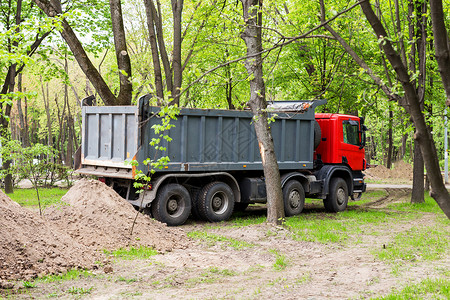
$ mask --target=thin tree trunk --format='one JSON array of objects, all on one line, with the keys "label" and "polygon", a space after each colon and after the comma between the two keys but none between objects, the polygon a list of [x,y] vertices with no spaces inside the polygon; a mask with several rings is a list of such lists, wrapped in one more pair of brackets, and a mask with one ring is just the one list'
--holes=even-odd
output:
[{"label": "thin tree trunk", "polygon": [[[19,122],[20,134],[20,140],[22,144],[25,148],[29,146],[28,138],[28,134],[27,127],[25,123],[25,118],[24,113],[22,109],[22,97],[18,97],[17,102],[17,106]],[[23,92],[22,83],[22,73],[18,74],[18,90],[21,94]],[[24,99],[25,99],[26,102],[26,96]],[[27,107],[27,105],[24,106]]]},{"label": "thin tree trunk", "polygon": [[424,198],[424,163],[422,154],[417,142],[414,145],[414,152],[413,175],[413,187],[411,197],[411,203],[422,203],[425,201]]},{"label": "thin tree trunk", "polygon": [[180,105],[180,97],[182,82],[182,63],[181,56],[182,34],[182,30],[181,26],[182,22],[182,13],[184,1],[182,0],[172,0],[173,26],[173,58],[172,62],[173,76],[173,84],[172,95],[173,99],[170,103]]},{"label": "thin tree trunk", "polygon": [[[106,105],[114,105],[117,103],[117,99],[111,91],[102,77],[89,58],[82,45],[72,28],[64,17],[61,21],[62,30],[61,35],[71,50],[80,67],[84,73],[91,82]],[[50,1],[38,0],[33,0],[40,9],[48,16],[52,18],[62,14],[61,1],[59,0]]]},{"label": "thin tree trunk", "polygon": [[267,116],[265,94],[265,86],[263,78],[263,72],[261,52],[262,50],[262,37],[261,32],[262,18],[262,14],[259,10],[262,6],[262,0],[241,0],[243,5],[243,14],[245,25],[245,29],[241,36],[245,42],[247,49],[247,57],[245,64],[250,79],[250,96],[249,105],[254,115],[254,123],[256,134],[259,144],[266,185],[268,210],[267,213],[267,222],[274,224],[280,224],[284,216],[283,200],[280,177],[277,160],[275,154],[273,140],[268,122]]},{"label": "thin tree trunk", "polygon": [[[409,40],[412,46],[409,55],[409,69],[412,74],[415,74],[417,70],[416,65],[418,61],[420,73],[417,79],[412,81],[416,88],[421,110],[423,111],[424,107],[425,73],[426,75],[425,58],[425,41],[423,37],[425,34],[425,28],[421,23],[422,20],[420,16],[427,11],[422,11],[421,5],[415,0],[411,0],[408,4],[408,16],[414,16],[417,12],[416,21],[410,17],[408,17]],[[420,147],[414,142],[413,184],[411,198],[411,203],[420,203],[424,202],[424,163]]]},{"label": "thin tree trunk", "polygon": [[46,88],[45,90],[44,85],[42,82],[42,76],[41,79],[41,89],[43,97],[44,105],[46,113],[47,119],[47,128],[48,132],[47,139],[47,145],[51,147],[53,147],[53,141],[52,126],[52,122],[50,110],[49,96],[48,87],[48,83],[46,84]]},{"label": "thin tree trunk", "polygon": [[166,90],[172,92],[173,90],[173,74],[168,54],[166,48],[164,40],[162,20],[162,14],[161,5],[159,0],[157,0],[157,15],[154,16],[156,27],[157,38],[158,40],[159,51],[163,65],[165,76],[166,86]]},{"label": "thin tree trunk", "polygon": [[386,167],[391,170],[392,164],[393,144],[393,134],[392,130],[393,124],[393,112],[390,107],[390,103],[389,104],[389,108],[390,108],[389,113],[389,122],[388,127],[389,125],[388,132],[388,149]]},{"label": "thin tree trunk", "polygon": [[444,88],[447,96],[446,105],[450,107],[450,50],[448,32],[446,28],[442,0],[430,0],[430,13],[432,21],[433,36],[435,48],[435,55]]},{"label": "thin tree trunk", "polygon": [[149,41],[151,49],[153,66],[155,81],[156,96],[158,100],[158,104],[162,104],[164,98],[163,81],[158,46],[155,28],[157,24],[155,18],[157,12],[153,2],[153,0],[144,0],[145,10],[146,10],[147,24],[149,36]]},{"label": "thin tree trunk", "polygon": [[121,5],[121,0],[109,0],[114,41],[117,62],[119,71],[120,87],[119,95],[117,97],[117,105],[130,105],[132,96],[132,85],[131,80],[132,74],[130,57],[128,53],[126,41],[125,36],[125,31],[123,23],[123,17]]}]

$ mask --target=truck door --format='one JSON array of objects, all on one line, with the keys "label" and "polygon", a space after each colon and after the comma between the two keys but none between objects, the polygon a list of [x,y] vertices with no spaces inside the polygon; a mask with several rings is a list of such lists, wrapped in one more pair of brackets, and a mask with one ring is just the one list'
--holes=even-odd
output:
[{"label": "truck door", "polygon": [[363,162],[365,154],[362,145],[362,132],[360,123],[358,119],[349,118],[348,116],[342,116],[340,124],[342,124],[342,131],[341,149],[342,161],[350,166],[352,170],[356,171],[364,169]]}]

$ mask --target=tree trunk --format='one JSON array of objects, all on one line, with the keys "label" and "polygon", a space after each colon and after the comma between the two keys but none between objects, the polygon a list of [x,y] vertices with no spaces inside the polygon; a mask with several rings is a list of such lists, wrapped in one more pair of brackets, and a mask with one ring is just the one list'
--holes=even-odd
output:
[{"label": "tree trunk", "polygon": [[394,49],[382,24],[373,11],[369,1],[360,1],[361,8],[377,37],[383,41],[382,46],[387,58],[395,71],[398,79],[402,86],[405,93],[405,98],[407,107],[415,126],[416,130],[414,137],[416,141],[419,145],[430,180],[432,191],[431,195],[449,219],[450,217],[450,196],[444,185],[440,169],[434,142],[425,121],[424,114],[420,107],[420,100],[406,68],[402,62],[401,58]]},{"label": "tree trunk", "polygon": [[[11,105],[6,104],[4,108],[2,103],[1,107],[3,111],[0,117],[1,126],[0,133],[3,138],[8,139],[8,133],[9,117],[11,113]],[[7,92],[12,93],[14,92],[15,85],[16,69],[16,65],[13,65],[8,68],[8,74],[6,77],[6,81],[4,85],[2,90],[2,94],[6,94]],[[4,179],[5,193],[8,194],[13,193],[13,179],[12,174],[8,173]],[[3,159],[3,169],[5,170],[9,169],[10,165],[12,163],[10,159]]]},{"label": "tree trunk", "polygon": [[447,30],[445,24],[445,18],[443,8],[442,0],[430,0],[430,13],[432,21],[433,36],[434,40],[435,50],[435,55],[444,88],[447,96],[446,105],[450,107],[450,56],[449,39]]},{"label": "tree trunk", "polygon": [[[20,140],[24,148],[29,146],[28,138],[28,134],[27,127],[25,123],[25,118],[24,113],[22,109],[22,97],[18,97],[17,102],[17,108],[18,112],[19,124]],[[21,94],[23,92],[22,85],[22,75],[21,72],[18,76],[18,90]],[[26,97],[25,100],[26,102]]]},{"label": "tree trunk", "polygon": [[159,51],[163,65],[165,76],[166,86],[166,90],[172,92],[173,90],[173,74],[168,54],[166,48],[164,40],[161,5],[159,0],[157,0],[157,15],[154,16],[156,26],[156,30],[159,49]]},{"label": "tree trunk", "polygon": [[153,0],[144,0],[145,10],[146,10],[147,24],[149,36],[149,41],[151,49],[153,66],[155,81],[156,96],[158,100],[158,104],[162,104],[164,97],[163,83],[162,72],[159,55],[158,46],[155,28],[157,26],[155,18],[157,12],[153,2]]},{"label": "tree trunk", "polygon": [[46,85],[46,90],[42,81],[42,76],[41,79],[41,89],[45,108],[47,119],[47,128],[48,132],[47,139],[47,145],[51,147],[53,147],[53,143],[52,124],[52,120],[50,110],[49,92],[48,89],[48,82]]},{"label": "tree trunk", "polygon": [[389,104],[389,108],[390,108],[389,113],[389,122],[388,127],[389,125],[388,132],[388,149],[386,166],[389,170],[390,169],[392,168],[392,164],[393,144],[393,134],[392,130],[393,124],[393,112],[390,107],[390,103]]},{"label": "tree trunk", "polygon": [[[61,21],[62,28],[61,35],[71,50],[80,67],[84,73],[91,82],[102,99],[105,105],[115,105],[118,101],[102,77],[89,58],[82,45],[72,28],[64,17]],[[36,5],[48,16],[52,18],[62,14],[61,1],[59,0],[50,1],[40,0],[33,0]]]},{"label": "tree trunk", "polygon": [[119,95],[117,97],[117,105],[130,105],[132,97],[132,87],[131,78],[132,74],[130,57],[128,53],[126,41],[125,36],[125,31],[123,23],[123,17],[120,0],[110,0],[110,8],[115,49],[117,62],[119,71],[120,87]]},{"label": "tree trunk", "polygon": [[173,58],[172,62],[173,76],[173,86],[172,95],[173,99],[170,103],[179,105],[180,101],[180,97],[182,81],[182,70],[181,51],[182,39],[181,28],[182,20],[183,0],[172,0],[173,26]]},{"label": "tree trunk", "polygon": [[265,86],[263,78],[263,70],[261,53],[262,49],[262,37],[261,32],[262,18],[262,14],[259,10],[262,6],[262,0],[241,0],[243,5],[243,14],[245,25],[245,29],[241,37],[245,42],[247,49],[247,57],[245,64],[250,79],[250,96],[249,105],[254,115],[253,120],[260,150],[266,184],[268,213],[267,214],[267,222],[274,224],[280,224],[284,218],[283,197],[281,187],[280,175],[278,167],[277,159],[275,155],[273,140],[267,117],[265,94]]},{"label": "tree trunk", "polygon": [[[412,81],[416,87],[417,94],[422,112],[424,108],[424,101],[426,66],[426,42],[424,38],[426,34],[425,27],[422,23],[422,18],[420,17],[426,13],[426,7],[423,12],[423,6],[416,0],[411,0],[408,4],[408,16],[409,42],[412,44],[409,56],[409,69],[410,73],[415,74],[417,70],[416,65],[419,64],[419,74],[417,79]],[[420,148],[415,142],[414,145],[413,181],[411,199],[411,203],[420,203],[424,202],[424,163]],[[417,13],[416,19],[410,18]]]},{"label": "tree trunk", "polygon": [[414,145],[414,152],[413,175],[413,185],[411,197],[411,203],[421,203],[425,202],[424,197],[424,160],[417,142]]}]

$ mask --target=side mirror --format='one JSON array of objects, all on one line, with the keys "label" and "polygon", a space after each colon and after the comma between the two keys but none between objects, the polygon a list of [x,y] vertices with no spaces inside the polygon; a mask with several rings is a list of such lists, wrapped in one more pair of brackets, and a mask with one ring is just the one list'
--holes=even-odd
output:
[{"label": "side mirror", "polygon": [[364,148],[366,144],[366,133],[364,133],[368,130],[366,126],[362,124],[361,123],[361,128],[362,130],[360,131],[361,135],[361,143],[359,147],[360,150]]}]

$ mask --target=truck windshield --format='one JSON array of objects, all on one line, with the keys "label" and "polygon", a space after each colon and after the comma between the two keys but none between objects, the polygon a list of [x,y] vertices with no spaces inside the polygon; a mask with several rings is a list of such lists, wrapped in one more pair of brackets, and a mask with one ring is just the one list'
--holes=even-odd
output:
[{"label": "truck windshield", "polygon": [[350,144],[358,146],[360,145],[359,136],[359,125],[357,121],[351,120],[345,120],[347,121],[343,121],[343,131],[344,143]]}]

